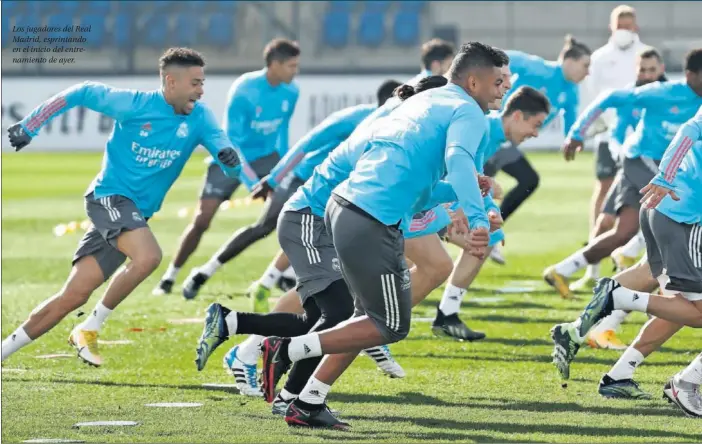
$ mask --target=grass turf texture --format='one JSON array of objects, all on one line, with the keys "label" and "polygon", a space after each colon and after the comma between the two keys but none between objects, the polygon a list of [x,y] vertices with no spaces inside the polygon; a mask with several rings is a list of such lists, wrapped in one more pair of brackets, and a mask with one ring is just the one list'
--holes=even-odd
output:
[{"label": "grass turf texture", "polygon": [[[505,300],[478,302],[480,297],[495,297],[495,290],[505,286],[524,286],[513,281],[540,280],[541,271],[579,247],[586,238],[588,205],[593,179],[592,156],[585,154],[568,165],[556,154],[529,154],[543,180],[534,197],[507,223],[507,267],[488,263],[465,300],[461,314],[470,327],[487,332],[487,339],[477,343],[460,343],[433,338],[429,322],[414,321],[408,339],[390,347],[408,375],[403,381],[383,378],[370,359],[361,356],[330,393],[329,401],[352,425],[352,432],[290,430],[264,401],[238,396],[235,391],[202,388],[203,383],[234,383],[221,367],[221,359],[228,347],[244,339],[238,336],[217,350],[202,373],[194,367],[194,348],[202,324],[170,324],[168,320],[203,317],[205,308],[214,300],[241,311],[249,308],[249,300],[241,296],[251,281],[259,277],[278,246],[272,235],[220,270],[194,301],[185,301],[178,291],[191,266],[201,265],[237,228],[256,219],[261,206],[236,207],[218,215],[196,253],[182,271],[175,295],[154,298],[150,293],[175,250],[180,235],[188,220],[176,217],[179,209],[195,205],[205,168],[200,155],[192,159],[167,198],[163,208],[151,224],[165,253],[161,268],[115,311],[101,332],[101,340],[133,340],[128,345],[102,345],[103,368],[89,368],[73,358],[35,359],[39,354],[72,353],[65,340],[78,319],[72,314],[48,334],[5,361],[2,376],[2,442],[15,442],[33,438],[67,438],[105,442],[308,442],[330,440],[405,442],[455,440],[490,442],[697,442],[702,435],[702,423],[685,418],[660,398],[665,380],[688,364],[700,349],[700,332],[684,330],[660,351],[651,356],[636,373],[639,383],[656,397],[650,401],[609,401],[597,396],[597,382],[620,355],[615,351],[583,349],[573,366],[567,390],[563,388],[549,357],[552,347],[547,331],[555,323],[575,318],[586,301],[563,301],[540,284],[537,293],[500,295]],[[36,305],[59,289],[70,270],[70,260],[82,232],[55,237],[51,229],[57,224],[84,218],[82,193],[100,166],[99,154],[31,153],[2,155],[2,336],[10,334]],[[71,429],[74,423],[100,420],[139,420],[138,427]],[[441,293],[440,288],[412,312],[415,318],[432,318]],[[155,402],[201,402],[205,406],[193,409],[158,409],[143,406]],[[631,341],[646,317],[635,313],[623,327],[622,338]],[[100,298],[101,288],[83,308],[88,312]],[[509,177],[499,176],[506,188],[514,184]],[[128,332],[129,328],[144,328],[144,332]],[[8,373],[7,368],[27,370]]]}]

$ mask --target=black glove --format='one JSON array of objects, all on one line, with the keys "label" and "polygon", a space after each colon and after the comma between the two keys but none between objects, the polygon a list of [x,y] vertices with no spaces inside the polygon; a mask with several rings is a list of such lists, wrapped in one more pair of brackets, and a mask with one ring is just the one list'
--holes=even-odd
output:
[{"label": "black glove", "polygon": [[218,160],[224,165],[228,167],[235,167],[239,165],[240,161],[239,157],[232,147],[223,149],[218,152]]},{"label": "black glove", "polygon": [[262,199],[266,200],[269,194],[273,192],[273,188],[271,186],[268,181],[269,176],[266,176],[259,181],[253,188],[250,196],[253,199]]},{"label": "black glove", "polygon": [[15,148],[15,151],[19,151],[26,146],[31,142],[32,138],[18,122],[8,128],[9,140],[12,147]]}]

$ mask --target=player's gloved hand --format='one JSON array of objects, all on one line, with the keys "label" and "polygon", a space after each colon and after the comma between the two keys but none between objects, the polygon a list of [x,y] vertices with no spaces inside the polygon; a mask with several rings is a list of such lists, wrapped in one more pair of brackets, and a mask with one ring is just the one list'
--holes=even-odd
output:
[{"label": "player's gloved hand", "polygon": [[233,148],[229,147],[230,148],[225,148],[219,151],[217,155],[219,161],[224,165],[231,168],[236,166],[240,164],[240,160],[238,155]]},{"label": "player's gloved hand", "polygon": [[680,199],[676,194],[673,189],[651,183],[650,183],[640,190],[640,192],[643,196],[639,202],[647,209],[652,209],[658,206],[665,196],[670,195],[674,201],[679,201]]},{"label": "player's gloved hand", "polygon": [[575,159],[575,154],[582,151],[583,147],[583,142],[568,138],[565,142],[562,148],[564,155],[566,161],[570,161]]},{"label": "player's gloved hand", "polygon": [[32,138],[18,122],[8,128],[9,140],[12,147],[14,148],[16,152],[19,151],[26,146],[31,142]]},{"label": "player's gloved hand", "polygon": [[478,174],[478,181],[482,196],[484,197],[488,195],[491,189],[493,182],[492,178],[488,176],[486,176]]},{"label": "player's gloved hand", "polygon": [[260,199],[266,200],[269,196],[269,195],[273,193],[273,189],[270,185],[268,181],[269,176],[266,176],[260,180],[253,188],[250,196],[253,200]]},{"label": "player's gloved hand", "polygon": [[490,224],[490,232],[494,232],[502,227],[504,222],[500,213],[496,211],[492,210],[488,212],[488,217]]},{"label": "player's gloved hand", "polygon": [[468,240],[468,244],[470,248],[470,254],[480,259],[484,259],[489,242],[489,235],[488,228],[480,227],[475,229],[471,230]]}]

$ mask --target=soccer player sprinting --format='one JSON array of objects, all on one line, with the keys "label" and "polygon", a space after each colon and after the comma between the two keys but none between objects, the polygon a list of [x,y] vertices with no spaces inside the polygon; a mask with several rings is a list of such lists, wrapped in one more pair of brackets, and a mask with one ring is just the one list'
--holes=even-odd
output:
[{"label": "soccer player sprinting", "polygon": [[475,41],[462,46],[449,71],[449,85],[412,96],[388,116],[372,124],[372,140],[349,177],[335,189],[325,211],[325,224],[337,253],[340,270],[354,297],[356,317],[332,329],[291,338],[269,337],[263,341],[263,389],[267,399],[271,399],[278,379],[287,364],[326,354],[298,398],[288,408],[285,419],[290,425],[344,428],[349,425],[326,413],[325,400],[330,387],[364,348],[395,342],[405,338],[409,331],[412,299],[410,274],[404,259],[404,242],[399,226],[404,218],[421,210],[436,196],[459,201],[469,220],[472,229],[470,236],[474,254],[482,256],[488,241],[488,222],[477,178],[474,157],[487,130],[485,115],[488,103],[502,96],[500,67],[509,62],[506,53]]},{"label": "soccer player sprinting", "polygon": [[[242,182],[250,191],[260,178],[268,174],[288,149],[288,128],[299,94],[298,88],[292,81],[298,70],[300,49],[297,43],[283,39],[276,39],[266,45],[263,54],[267,66],[261,70],[244,74],[234,81],[228,93],[227,107],[224,116],[224,129],[241,159],[243,169],[239,178],[227,178],[212,164],[208,167],[203,187],[193,221],[184,231],[177,252],[154,292],[156,294],[170,293],[179,271],[197,247],[203,235],[207,230],[221,203],[229,199]],[[232,259],[250,245],[269,234],[275,227],[276,210],[285,194],[282,188],[278,194],[269,199],[259,220],[251,225],[240,229],[206,264],[193,270],[183,284],[183,296],[190,299],[196,296],[202,284],[223,264]]]},{"label": "soccer player sprinting", "polygon": [[219,127],[212,112],[199,101],[204,92],[204,61],[200,54],[188,48],[171,48],[160,57],[161,89],[147,92],[114,88],[100,83],[84,82],[61,92],[36,108],[25,118],[8,129],[11,145],[18,151],[30,143],[43,126],[72,107],[82,106],[113,118],[116,122],[106,145],[102,169],[85,192],[86,212],[92,224],[80,242],[73,259],[71,273],[62,289],[35,309],[26,321],[2,342],[2,360],[50,330],[71,312],[86,303],[93,291],[109,279],[128,257],[130,262],[112,278],[103,296],[84,322],[75,327],[69,337],[69,342],[77,351],[80,359],[95,366],[102,365],[97,343],[98,334],[107,317],[133,290],[157,268],[161,260],[161,250],[147,223],[149,218],[160,209],[165,196],[195,148],[203,144],[216,160],[217,167],[230,177],[237,177],[240,172],[239,158],[226,135]]},{"label": "soccer player sprinting", "polygon": [[[511,95],[504,105],[502,112],[495,112],[488,116],[489,128],[488,135],[481,150],[481,156],[490,157],[507,141],[517,146],[529,138],[537,137],[540,129],[550,112],[550,105],[547,98],[540,92],[530,87],[522,86]],[[485,262],[485,258],[478,258],[463,249],[456,263],[444,291],[432,328],[436,335],[449,337],[459,340],[472,340],[481,339],[486,335],[469,329],[458,315],[464,295]],[[491,224],[489,250],[505,239],[501,227],[501,218],[499,209],[487,195],[485,204]],[[447,225],[448,216],[443,214],[446,210],[442,207],[435,209],[432,222],[424,229],[436,232],[432,225],[442,228]],[[484,161],[477,160],[478,170],[481,174]],[[410,235],[416,235],[411,228]],[[417,235],[425,234],[421,231]]]},{"label": "soccer player sprinting", "polygon": [[[510,59],[509,67],[513,75],[512,84],[512,92],[524,85],[533,87],[546,95],[551,105],[551,113],[546,120],[545,126],[560,114],[563,114],[564,126],[564,134],[566,134],[577,117],[579,98],[578,84],[588,75],[591,49],[571,36],[566,36],[565,44],[557,61],[547,61],[537,56],[526,54],[520,51],[506,51]],[[500,169],[517,180],[517,185],[506,194],[500,206],[502,218],[505,222],[529,196],[535,191],[539,184],[539,176],[522,152],[515,146],[508,146],[496,152],[485,167],[486,174],[493,177]],[[493,249],[491,257],[498,263],[506,262],[498,245]],[[504,104],[509,97],[509,91],[503,99]]]},{"label": "soccer player sprinting", "polygon": [[[401,86],[398,82],[389,80],[383,83],[377,92],[378,98],[378,105],[363,104],[343,109],[333,113],[302,138],[296,144],[273,170],[269,181],[278,176],[275,171],[291,171],[299,181],[311,177],[314,169],[326,159],[331,151],[347,138],[364,119],[387,101],[392,95],[396,87]],[[252,335],[240,344],[232,348],[224,357],[224,366],[235,378],[240,393],[245,395],[262,396],[256,380],[257,376],[256,369],[260,351],[260,344],[264,336]],[[287,256],[282,250],[269,266],[267,272],[256,284],[255,297],[266,303],[272,286],[289,265]],[[296,291],[292,290],[289,295],[283,295],[273,312],[288,312],[287,308],[290,304],[286,301],[292,297],[294,301],[299,297]],[[315,317],[308,313],[306,318],[309,325],[305,332],[309,331],[317,321],[319,314]],[[293,305],[291,312],[305,313],[300,303]],[[260,307],[253,312],[268,312]]]},{"label": "soccer player sprinting", "polygon": [[[592,348],[608,348],[621,350],[626,349],[626,345],[617,337],[616,332],[626,316],[625,312],[615,311],[590,331],[587,341]],[[636,128],[641,117],[642,109],[632,106],[627,106],[616,109],[616,123],[611,132],[607,146],[620,163],[620,149],[624,144],[627,136]],[[657,81],[666,81],[663,62],[660,54],[655,48],[647,48],[639,54],[636,69],[638,80],[628,87],[638,87]],[[617,208],[617,190],[624,175],[618,173],[602,206],[602,211],[598,216],[590,239],[594,239],[613,228],[616,222]],[[624,246],[614,250],[611,256],[621,271],[634,265],[639,254],[640,244],[636,239],[641,236],[637,235]],[[574,293],[585,291],[591,292],[597,282],[595,278],[598,274],[600,265],[599,263],[588,266],[585,275],[577,281],[570,284],[569,288]],[[606,156],[601,152],[598,158],[602,159]],[[633,257],[624,257],[625,252]]]},{"label": "soccer player sprinting", "polygon": [[621,177],[616,187],[615,209],[617,220],[614,228],[592,240],[588,245],[560,262],[544,270],[544,279],[564,298],[570,298],[572,293],[569,287],[569,278],[578,271],[607,257],[618,247],[630,240],[639,230],[640,191],[656,174],[658,164],[679,126],[692,117],[702,103],[702,48],[690,51],[685,60],[685,79],[667,82],[658,82],[640,87],[613,91],[604,93],[586,109],[573,126],[564,145],[565,160],[572,160],[583,145],[583,140],[589,126],[608,108],[634,107],[642,109],[642,117],[634,133],[627,138],[623,150],[624,157],[622,161]]},{"label": "soccer player sprinting", "polygon": [[[702,179],[702,106],[695,116],[682,126],[662,157],[657,174],[641,191],[643,208],[640,213],[641,228],[646,241],[648,261],[652,276],[657,279],[664,294],[655,295],[625,287],[615,279],[604,278],[598,283],[593,298],[578,319],[572,323],[555,325],[551,332],[555,345],[553,356],[555,365],[563,378],[570,378],[570,366],[586,334],[598,321],[614,310],[639,311],[654,316],[642,329],[639,337],[649,334],[648,347],[642,350],[638,343],[630,346],[611,370],[603,376],[599,386],[599,393],[606,397],[629,398],[650,398],[649,394],[642,391],[632,379],[634,371],[649,353],[654,351],[683,326],[702,328]],[[702,363],[698,357],[687,369],[672,378],[666,386],[665,395],[690,415],[702,417],[702,399],[699,394],[699,387],[702,382]]]},{"label": "soccer player sprinting", "polygon": [[[636,10],[628,5],[619,5],[612,10],[609,19],[610,38],[606,44],[594,51],[591,57],[590,73],[583,83],[588,103],[606,90],[625,88],[637,81],[637,72],[640,80],[642,72],[636,69],[640,62],[640,53],[647,48],[639,38]],[[618,170],[618,149],[622,145],[612,138],[616,136],[612,130],[595,135],[595,172],[596,180],[592,195],[589,216],[589,231],[593,233],[605,199]],[[610,111],[601,116],[602,124],[611,129],[620,125],[621,116],[616,116]],[[596,281],[599,276],[599,263],[587,267],[586,276]]]},{"label": "soccer player sprinting", "polygon": [[[302,316],[288,313],[274,313],[267,315],[257,315],[232,311],[218,304],[212,304],[209,308],[202,335],[198,343],[196,365],[201,370],[210,355],[226,338],[234,334],[249,333],[264,335],[297,335],[330,328],[351,317],[353,312],[353,299],[342,276],[338,259],[323,219],[324,210],[334,188],[349,175],[367,145],[371,123],[395,109],[403,100],[417,92],[445,85],[447,81],[445,77],[436,76],[424,79],[414,88],[405,84],[398,91],[398,100],[389,101],[370,115],[353,133],[350,137],[332,151],[328,158],[315,170],[312,177],[288,201],[279,221],[278,234],[281,246],[290,259],[298,277],[297,293],[285,295],[298,297],[302,308]],[[272,410],[274,414],[283,415],[289,403],[297,397],[319,363],[321,356],[295,363],[284,389],[274,400],[270,396],[266,400],[273,403]],[[237,346],[228,353],[236,362],[244,351]],[[245,368],[255,376],[255,365]],[[262,337],[257,336],[254,345],[259,346]],[[257,351],[252,359],[259,358]]]}]

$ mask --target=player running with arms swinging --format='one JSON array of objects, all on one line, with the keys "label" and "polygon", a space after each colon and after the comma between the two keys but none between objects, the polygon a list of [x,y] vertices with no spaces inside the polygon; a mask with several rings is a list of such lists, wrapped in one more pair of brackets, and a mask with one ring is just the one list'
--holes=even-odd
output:
[{"label": "player running with arms swinging", "polygon": [[63,288],[36,308],[25,322],[2,343],[2,360],[50,330],[71,312],[85,304],[94,290],[108,280],[128,257],[130,263],[112,278],[101,300],[85,321],[74,328],[69,337],[69,342],[77,351],[80,359],[95,366],[103,364],[98,352],[97,335],[104,321],[131,292],[159,266],[163,254],[147,222],[160,208],[166,194],[196,147],[203,144],[226,174],[234,179],[240,172],[239,158],[226,135],[219,127],[212,112],[198,100],[203,96],[205,62],[200,54],[188,48],[171,48],[159,59],[162,89],[148,92],[114,88],[100,83],[84,82],[61,92],[36,108],[25,118],[8,129],[11,145],[18,151],[28,145],[47,122],[76,106],[82,106],[114,118],[116,123],[107,142],[102,169],[85,192],[86,213],[93,224],[80,242],[73,259],[73,268]]}]

